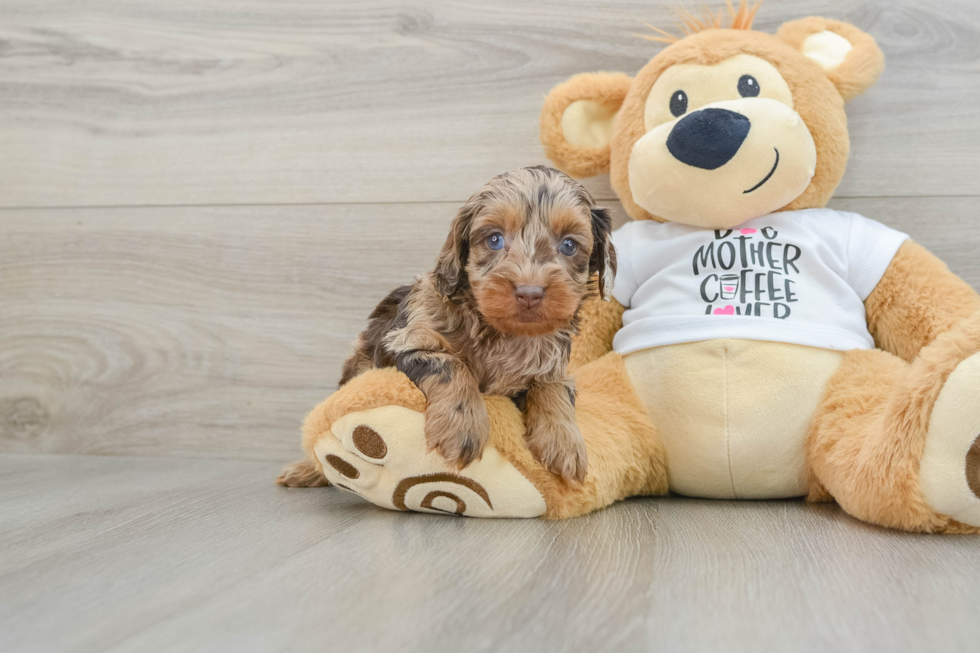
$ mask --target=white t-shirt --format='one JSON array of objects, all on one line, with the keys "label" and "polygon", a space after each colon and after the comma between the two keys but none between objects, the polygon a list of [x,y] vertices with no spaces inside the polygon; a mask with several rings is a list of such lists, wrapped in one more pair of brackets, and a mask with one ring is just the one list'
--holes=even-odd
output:
[{"label": "white t-shirt", "polygon": [[825,209],[773,213],[747,222],[731,230],[716,231],[678,224],[646,220],[627,223],[613,234],[619,263],[613,295],[626,309],[621,330],[615,335],[613,348],[621,354],[671,344],[728,338],[784,342],[834,350],[875,348],[868,330],[863,302],[877,285],[898,249],[908,236],[860,215]]}]

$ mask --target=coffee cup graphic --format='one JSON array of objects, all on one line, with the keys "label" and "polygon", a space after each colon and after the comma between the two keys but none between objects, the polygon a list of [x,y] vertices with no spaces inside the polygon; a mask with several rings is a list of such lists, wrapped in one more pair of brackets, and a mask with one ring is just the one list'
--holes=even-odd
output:
[{"label": "coffee cup graphic", "polygon": [[727,300],[731,300],[735,298],[738,291],[739,281],[739,276],[735,274],[728,274],[720,276],[720,293],[721,299]]}]

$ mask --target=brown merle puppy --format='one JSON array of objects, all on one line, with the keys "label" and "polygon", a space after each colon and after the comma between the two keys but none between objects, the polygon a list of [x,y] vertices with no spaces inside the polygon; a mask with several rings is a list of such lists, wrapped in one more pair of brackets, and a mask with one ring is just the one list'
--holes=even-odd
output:
[{"label": "brown merle puppy", "polygon": [[598,274],[598,292],[605,294],[615,274],[615,252],[611,243],[611,219],[581,185],[557,170],[539,166],[515,170],[494,178],[460,208],[433,271],[388,295],[371,314],[367,329],[359,336],[354,354],[345,362],[341,385],[367,369],[396,366],[420,388],[426,397],[425,432],[427,444],[460,469],[481,456],[489,435],[489,419],[481,394],[509,395],[526,413],[527,440],[530,451],[551,470],[569,480],[583,481],[587,466],[585,445],[574,418],[575,386],[566,372],[579,307],[593,288],[591,277]]}]

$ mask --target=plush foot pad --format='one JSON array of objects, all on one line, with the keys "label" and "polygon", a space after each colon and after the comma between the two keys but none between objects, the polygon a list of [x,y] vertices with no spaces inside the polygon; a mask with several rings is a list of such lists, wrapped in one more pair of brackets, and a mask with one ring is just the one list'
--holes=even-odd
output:
[{"label": "plush foot pad", "polygon": [[949,376],[935,403],[930,421],[920,472],[923,491],[926,500],[935,511],[947,515],[960,522],[980,528],[980,394],[980,354],[975,354],[958,365]]},{"label": "plush foot pad", "polygon": [[482,517],[537,517],[545,513],[546,507],[542,495],[518,470],[491,446],[486,447],[482,458],[460,471],[450,467],[438,453],[427,450],[424,437],[424,414],[399,406],[385,406],[346,414],[331,425],[330,431],[320,434],[313,447],[328,480],[337,487],[355,493],[379,506],[391,509]]}]

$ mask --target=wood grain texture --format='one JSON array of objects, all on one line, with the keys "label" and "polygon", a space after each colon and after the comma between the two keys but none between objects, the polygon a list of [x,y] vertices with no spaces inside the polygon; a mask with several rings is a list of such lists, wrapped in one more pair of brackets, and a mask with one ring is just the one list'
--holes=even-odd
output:
[{"label": "wood grain texture", "polygon": [[[639,20],[670,26],[677,0],[629,0],[597,3],[591,0],[409,1],[241,0],[237,2],[124,0],[4,0],[0,12],[0,206],[49,206],[460,201],[472,189],[503,170],[544,161],[536,130],[541,102],[550,87],[576,73],[595,70],[637,71],[660,47],[628,34],[644,29]],[[887,55],[888,67],[878,87],[852,103],[849,112],[854,154],[839,197],[980,195],[980,15],[973,0],[806,0],[765,4],[756,26],[772,32],[784,21],[814,14],[846,19],[875,35]],[[588,182],[599,197],[612,198],[606,178]]]},{"label": "wood grain texture", "polygon": [[117,651],[510,651],[628,652],[633,651],[974,651],[980,636],[980,539],[907,535],[859,524],[832,506],[784,502],[736,502],[659,499],[633,500],[592,515],[563,522],[474,519],[388,512],[335,489],[289,490],[271,485],[277,467],[270,463],[93,457],[0,455],[0,649],[11,653]]},{"label": "wood grain texture", "polygon": [[[0,432],[0,452],[37,452],[282,459],[299,454],[298,426],[304,414],[336,387],[341,365],[372,307],[391,290],[431,267],[457,206],[450,203],[434,204],[52,210],[17,210],[0,212]],[[910,233],[974,286],[980,286],[980,235],[976,228],[976,201],[970,198],[841,199],[833,206],[859,212]],[[620,206],[613,205],[619,223],[625,219]]]},{"label": "wood grain texture", "polygon": [[[902,535],[854,522],[834,507],[785,502],[635,500],[568,522],[474,520],[385,512],[338,490],[290,491],[271,484],[281,464],[299,455],[298,425],[304,413],[334,388],[349,344],[380,297],[430,267],[458,204],[495,173],[544,161],[537,135],[538,111],[547,89],[575,73],[599,69],[636,72],[659,47],[629,36],[643,21],[668,25],[678,0],[423,1],[219,0],[4,0],[0,5],[0,652],[111,651],[648,651],[974,651],[980,641],[980,540]],[[974,0],[768,0],[756,25],[770,32],[786,20],[813,14],[847,19],[876,36],[889,62],[880,84],[849,107],[853,156],[833,207],[856,211],[910,233],[977,288],[980,284],[976,203],[980,188],[980,22]],[[624,220],[605,177],[586,182]]]},{"label": "wood grain texture", "polygon": [[304,414],[336,386],[342,362],[371,309],[387,292],[431,266],[454,211],[451,205],[365,206],[91,210],[7,212],[0,247],[0,389],[0,449],[11,451],[154,454],[162,444],[171,454],[255,458],[298,453],[298,428]]}]

